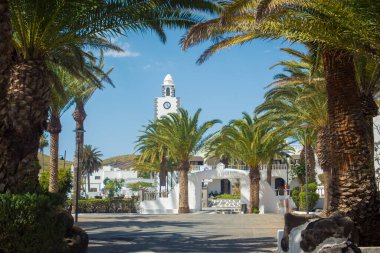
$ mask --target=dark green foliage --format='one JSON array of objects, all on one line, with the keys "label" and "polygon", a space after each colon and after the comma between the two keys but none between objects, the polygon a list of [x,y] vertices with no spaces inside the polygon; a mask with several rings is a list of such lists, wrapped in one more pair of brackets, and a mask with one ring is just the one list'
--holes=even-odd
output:
[{"label": "dark green foliage", "polygon": [[149,171],[138,171],[138,177],[140,178],[149,179],[151,176]]},{"label": "dark green foliage", "polygon": [[217,195],[213,198],[231,199],[240,199],[241,197],[240,195],[228,194],[219,194],[221,195]]},{"label": "dark green foliage", "polygon": [[121,189],[123,185],[125,180],[123,179],[114,179],[112,180],[108,178],[106,178],[103,183],[104,183],[105,187],[104,188],[108,195],[107,196],[108,198],[112,198],[116,196],[119,192]]},{"label": "dark green foliage", "polygon": [[[297,207],[303,210],[306,210],[306,189],[305,185],[302,185],[301,188],[297,187],[292,190],[292,198],[295,203]],[[317,184],[315,183],[312,183],[308,184],[308,209],[309,211],[313,209],[315,205],[319,198],[319,194],[316,193],[317,189]]]},{"label": "dark green foliage", "polygon": [[254,207],[252,209],[252,214],[259,214],[260,212],[258,208]]},{"label": "dark green foliage", "polygon": [[138,191],[154,186],[153,185],[152,183],[144,182],[137,182],[135,183],[131,183],[127,185],[128,188],[135,192]]},{"label": "dark green foliage", "polygon": [[[136,213],[136,206],[138,198],[134,197],[128,199],[91,199],[79,200],[78,204],[78,211],[81,213]],[[70,205],[72,201],[67,201],[68,205]]]},{"label": "dark green foliage", "polygon": [[304,164],[297,164],[293,166],[291,166],[291,170],[289,172],[290,177],[293,178],[297,178],[295,177],[302,178],[305,176],[305,168]]},{"label": "dark green foliage", "polygon": [[9,194],[0,194],[0,252],[9,253],[51,253],[60,252],[63,246],[63,238],[67,228],[63,219],[58,215],[62,210],[63,199],[61,195],[48,193],[38,194],[34,193],[32,194],[28,193],[23,195]]},{"label": "dark green foliage", "polygon": [[299,208],[300,196],[299,198],[300,189],[299,187],[295,187],[294,189],[293,187],[292,194],[292,199],[297,207],[298,208]]},{"label": "dark green foliage", "polygon": [[[58,193],[59,193],[66,196],[66,194],[70,192],[72,188],[72,180],[73,182],[72,175],[70,169],[59,169],[58,172]],[[48,191],[49,183],[49,170],[42,170],[40,174],[40,176],[39,180],[42,190],[47,192]]]}]

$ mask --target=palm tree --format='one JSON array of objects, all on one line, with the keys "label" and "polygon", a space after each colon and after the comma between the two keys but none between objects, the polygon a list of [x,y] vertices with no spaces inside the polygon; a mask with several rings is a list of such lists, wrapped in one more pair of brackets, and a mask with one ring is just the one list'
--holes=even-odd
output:
[{"label": "palm tree", "polygon": [[[77,174],[81,175],[83,173],[81,171],[77,172],[79,168],[78,163],[83,164],[84,131],[84,121],[87,115],[85,111],[85,106],[92,96],[97,89],[103,89],[103,82],[109,83],[109,84],[114,87],[113,83],[109,76],[113,69],[112,68],[105,72],[103,71],[104,65],[104,59],[102,50],[98,62],[92,61],[87,63],[89,68],[94,72],[94,76],[98,79],[96,83],[91,82],[91,80],[82,80],[78,79],[71,84],[74,86],[74,90],[73,99],[76,106],[72,115],[76,123],[76,147],[74,165],[74,170],[73,199],[77,198],[76,197],[77,189],[81,189],[80,180],[77,179]],[[75,202],[72,211],[75,212],[76,208]]]},{"label": "palm tree", "polygon": [[277,133],[271,132],[270,128],[259,127],[255,124],[255,120],[250,117],[247,113],[243,113],[243,118],[239,120],[233,120],[228,125],[224,126],[216,138],[220,138],[220,141],[225,150],[229,150],[229,154],[232,160],[244,163],[249,168],[250,188],[250,206],[249,211],[252,212],[259,209],[260,175],[259,168],[261,164],[265,164],[274,154],[274,150],[278,150],[274,146],[282,145],[284,142],[284,138]]},{"label": "palm tree", "polygon": [[44,168],[44,149],[49,146],[49,142],[47,138],[48,138],[47,134],[45,133],[44,132],[40,139],[39,144],[39,150],[41,154],[42,160],[42,168]]},{"label": "palm tree", "polygon": [[[338,210],[345,212],[351,217],[362,231],[370,231],[369,227],[361,227],[364,221],[372,219],[379,209],[371,152],[369,147],[370,137],[369,128],[364,125],[365,119],[362,108],[362,102],[355,74],[354,54],[364,54],[379,62],[379,38],[380,30],[377,25],[380,13],[380,5],[376,2],[362,2],[348,0],[342,1],[312,1],[298,0],[276,1],[261,0],[257,1],[249,0],[227,2],[218,18],[201,23],[192,27],[183,41],[183,48],[188,47],[209,39],[214,39],[215,43],[201,56],[198,62],[202,62],[215,52],[223,48],[236,44],[241,44],[257,38],[279,38],[283,37],[291,41],[306,43],[314,43],[319,44],[322,56],[328,101],[328,121],[334,158],[337,169],[333,176],[332,200],[331,205],[333,211]],[[366,237],[362,243],[370,239]]]},{"label": "palm tree", "polygon": [[[94,82],[98,82],[85,66],[86,59],[91,58],[84,50],[88,48],[122,50],[108,41],[111,36],[126,35],[130,32],[151,30],[155,32],[164,43],[166,39],[163,27],[187,27],[202,18],[200,11],[214,12],[215,5],[206,1],[197,0],[190,3],[185,1],[167,0],[135,1],[74,0],[44,1],[40,0],[32,1],[16,0],[9,2],[9,11],[7,1],[1,1],[1,27],[1,54],[5,64],[1,64],[1,78],[0,115],[1,124],[0,135],[0,170],[7,177],[0,186],[0,192],[25,192],[34,191],[38,186],[38,177],[39,167],[37,163],[38,141],[46,125],[51,97],[51,84],[50,80],[55,78],[51,67],[60,66],[73,75],[82,78],[88,78]],[[12,28],[12,34],[8,17],[10,12]],[[11,33],[13,41],[9,43]],[[10,77],[8,82],[8,68]],[[12,62],[10,57],[13,53]]]},{"label": "palm tree", "polygon": [[90,191],[90,176],[95,172],[99,171],[102,165],[102,160],[101,158],[103,155],[99,150],[91,145],[84,145],[83,152],[83,166],[82,177],[87,176],[87,189],[89,193]]},{"label": "palm tree", "polygon": [[189,213],[188,192],[188,174],[190,167],[189,158],[202,148],[211,135],[204,137],[207,130],[220,121],[218,120],[214,120],[208,121],[198,126],[198,119],[201,111],[199,108],[192,118],[187,111],[181,108],[177,113],[172,113],[159,119],[147,126],[143,133],[139,138],[137,144],[137,149],[143,151],[141,156],[150,157],[157,156],[162,158],[161,152],[165,149],[168,157],[172,158],[177,165],[177,169],[180,173],[179,188],[180,186],[179,201],[179,213]]},{"label": "palm tree", "polygon": [[58,68],[55,71],[59,81],[61,82],[64,89],[63,91],[59,91],[54,88],[52,90],[52,98],[49,110],[49,118],[48,125],[47,129],[50,134],[50,167],[49,188],[49,192],[58,192],[58,164],[59,142],[59,135],[62,129],[60,118],[73,104],[73,89],[79,89],[71,83],[75,83],[75,78],[62,69]]}]

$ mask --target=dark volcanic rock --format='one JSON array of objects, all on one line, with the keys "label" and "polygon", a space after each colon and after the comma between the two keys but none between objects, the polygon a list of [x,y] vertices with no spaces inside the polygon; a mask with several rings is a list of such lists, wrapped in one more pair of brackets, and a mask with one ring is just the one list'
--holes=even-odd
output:
[{"label": "dark volcanic rock", "polygon": [[343,213],[338,212],[333,214],[328,218],[324,218],[314,221],[307,225],[306,229],[302,231],[301,235],[302,239],[300,243],[300,247],[305,251],[313,251],[316,247],[327,239],[332,237],[337,238],[344,238],[352,240],[357,241],[357,232],[355,229],[354,222],[350,218],[346,217]]},{"label": "dark volcanic rock", "polygon": [[319,218],[318,216],[314,215],[297,215],[289,213],[288,213],[284,215],[285,224],[283,237],[281,241],[281,247],[283,251],[288,251],[289,249],[289,235],[292,229],[306,223],[307,222],[311,219]]}]

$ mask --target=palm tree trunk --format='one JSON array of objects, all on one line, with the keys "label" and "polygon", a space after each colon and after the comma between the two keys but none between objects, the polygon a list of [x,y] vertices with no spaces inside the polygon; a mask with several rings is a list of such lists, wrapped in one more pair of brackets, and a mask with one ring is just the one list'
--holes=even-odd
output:
[{"label": "palm tree trunk", "polygon": [[87,173],[87,182],[88,188],[87,186],[88,190],[88,194],[90,191],[90,173]]},{"label": "palm tree trunk", "polygon": [[179,186],[180,190],[179,195],[179,208],[178,212],[181,213],[188,213],[190,212],[189,208],[188,195],[188,174],[190,166],[189,161],[181,161],[179,165],[180,177]]},{"label": "palm tree trunk", "polygon": [[[79,189],[79,194],[80,192],[81,186],[81,182],[80,178],[82,174],[80,170],[78,173],[78,167],[81,168],[77,165],[79,160],[79,165],[81,165],[83,160],[83,152],[84,136],[84,132],[82,131],[77,131],[76,134],[76,147],[74,163],[74,172],[73,193],[73,199],[75,200],[76,198],[77,189]],[[73,117],[76,122],[76,130],[84,130],[84,121],[87,115],[86,114],[84,108],[84,104],[80,102],[77,102],[76,107],[73,113]],[[75,201],[74,201],[73,205],[72,212],[75,213],[76,209]],[[78,181],[77,174],[79,174],[79,179]]]},{"label": "palm tree trunk", "polygon": [[[10,83],[1,107],[0,117],[3,121],[1,125],[0,132],[0,193],[8,192],[15,193],[33,192],[39,187],[38,178],[40,167],[38,159],[39,140],[46,126],[50,97],[50,87],[46,77],[46,67],[43,60],[30,60],[19,62],[12,66],[10,77]],[[3,106],[5,102],[6,106]]]},{"label": "palm tree trunk", "polygon": [[272,177],[272,170],[273,158],[271,158],[267,166],[267,181],[269,185],[271,185]]},{"label": "palm tree trunk", "polygon": [[320,129],[317,134],[317,139],[316,152],[318,159],[320,165],[323,171],[324,194],[324,205],[323,209],[325,213],[329,213],[330,207],[330,201],[331,199],[330,194],[331,174],[333,165],[333,161],[331,151],[332,153],[330,138],[330,132],[328,126],[324,128]]},{"label": "palm tree trunk", "polygon": [[316,165],[315,161],[314,150],[311,145],[307,145],[306,149],[304,145],[304,147],[301,152],[300,155],[300,160],[301,164],[305,164],[305,149],[307,150],[306,159],[307,157],[306,165],[307,163],[308,175],[308,182],[314,182],[316,181],[315,177],[316,179],[315,165]]},{"label": "palm tree trunk", "polygon": [[167,171],[166,167],[167,162],[165,157],[163,157],[161,162],[160,165],[159,177],[160,179],[160,188],[161,190],[161,186],[165,186],[166,185],[166,181]]},{"label": "palm tree trunk", "polygon": [[260,176],[259,167],[257,166],[253,167],[250,167],[249,173],[250,183],[250,204],[249,213],[253,213],[253,209],[255,209],[259,210],[259,203],[260,183]]},{"label": "palm tree trunk", "polygon": [[[378,236],[370,226],[364,226],[365,222],[372,219],[379,210],[378,200],[376,192],[375,173],[372,160],[371,149],[368,145],[370,142],[370,134],[368,129],[364,124],[365,118],[362,112],[361,100],[355,77],[355,71],[352,55],[344,51],[325,49],[323,53],[324,66],[327,85],[329,122],[332,138],[332,142],[334,161],[337,165],[337,169],[332,174],[332,198],[331,205],[332,211],[343,211],[354,221],[361,234],[365,234],[374,236]],[[362,236],[360,239],[362,246],[372,239]]]},{"label": "palm tree trunk", "polygon": [[50,134],[50,169],[49,188],[49,192],[53,192],[54,193],[58,192],[58,163],[59,141],[59,134],[61,131],[61,124],[60,120],[59,115],[55,115],[51,114],[50,121],[48,125],[48,131]]},{"label": "palm tree trunk", "polygon": [[[2,104],[1,101],[3,101],[6,95],[6,93],[9,84],[10,70],[12,63],[12,34],[10,16],[9,5],[8,0],[0,0],[0,50],[1,54],[0,61],[0,105]],[[1,105],[0,110],[4,109]]]}]

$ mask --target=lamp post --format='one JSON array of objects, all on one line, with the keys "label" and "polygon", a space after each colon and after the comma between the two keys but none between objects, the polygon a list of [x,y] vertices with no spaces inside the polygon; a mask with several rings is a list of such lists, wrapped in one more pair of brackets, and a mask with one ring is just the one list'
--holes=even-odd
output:
[{"label": "lamp post", "polygon": [[285,188],[286,196],[286,200],[285,204],[286,208],[286,213],[290,212],[289,211],[289,197],[290,197],[289,193],[288,176],[288,172],[291,161],[290,163],[290,157],[287,157],[286,160],[287,160],[286,173],[286,183]]},{"label": "lamp post", "polygon": [[300,125],[301,127],[305,128],[305,136],[304,140],[305,154],[305,172],[306,194],[306,213],[309,214],[309,208],[308,201],[309,203],[308,188],[308,177],[307,160],[307,130],[310,125],[311,124],[305,123],[304,123]]},{"label": "lamp post", "polygon": [[81,138],[80,134],[82,134],[86,131],[84,129],[80,129],[78,128],[73,131],[76,133],[76,140],[77,148],[76,146],[77,152],[77,159],[76,178],[76,189],[74,189],[75,193],[75,213],[74,222],[77,223],[78,223],[78,207],[79,193],[80,195],[79,188],[79,182],[80,172],[79,174],[80,168],[80,153],[81,146],[80,148],[81,143],[80,142]]}]

